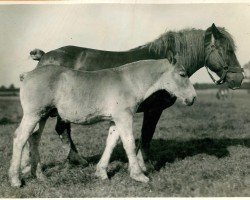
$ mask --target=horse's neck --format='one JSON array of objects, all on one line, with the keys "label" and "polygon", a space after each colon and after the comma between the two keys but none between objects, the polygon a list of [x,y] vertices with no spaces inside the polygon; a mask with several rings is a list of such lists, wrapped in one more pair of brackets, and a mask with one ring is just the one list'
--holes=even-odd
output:
[{"label": "horse's neck", "polygon": [[199,30],[190,30],[190,32],[185,32],[183,35],[184,38],[185,36],[185,34],[194,34],[194,35],[191,40],[184,45],[181,46],[183,46],[179,56],[180,60],[179,61],[183,66],[186,70],[189,77],[190,77],[197,71],[205,65],[205,58],[204,43],[204,39],[205,31]]},{"label": "horse's neck", "polygon": [[174,53],[178,53],[179,55],[179,63],[183,65],[185,68],[189,77],[191,76],[197,71],[204,66],[205,62],[204,41],[205,31],[201,30],[197,30],[191,29],[192,30],[188,30],[181,32],[177,32],[174,34],[176,45],[175,43],[175,47],[168,47],[171,45],[163,42],[165,38],[163,40],[160,38],[143,46],[136,48],[135,49],[135,50],[149,52],[151,56],[154,59],[166,58],[167,57],[166,53],[170,50]]}]

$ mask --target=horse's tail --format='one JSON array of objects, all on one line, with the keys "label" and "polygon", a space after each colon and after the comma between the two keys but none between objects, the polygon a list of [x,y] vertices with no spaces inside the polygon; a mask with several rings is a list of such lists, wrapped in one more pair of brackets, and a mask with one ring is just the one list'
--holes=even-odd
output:
[{"label": "horse's tail", "polygon": [[33,60],[40,61],[42,57],[45,53],[45,52],[39,49],[35,49],[31,51],[30,50],[30,55]]}]

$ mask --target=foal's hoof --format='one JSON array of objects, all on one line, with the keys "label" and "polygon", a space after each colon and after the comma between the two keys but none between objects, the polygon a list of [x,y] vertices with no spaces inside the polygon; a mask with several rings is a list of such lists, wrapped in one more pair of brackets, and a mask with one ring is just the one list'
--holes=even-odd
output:
[{"label": "foal's hoof", "polygon": [[103,180],[109,179],[108,178],[108,176],[106,170],[101,169],[97,169],[95,173],[95,176]]},{"label": "foal's hoof", "polygon": [[132,174],[130,175],[132,179],[136,180],[137,181],[145,183],[149,182],[149,178],[147,177],[142,173],[138,174]]},{"label": "foal's hoof", "polygon": [[37,173],[36,172],[36,176],[39,181],[46,182],[47,181],[47,177],[41,172]]},{"label": "foal's hoof", "polygon": [[22,185],[22,183],[20,179],[11,179],[11,187],[20,188]]},{"label": "foal's hoof", "polygon": [[21,169],[22,174],[25,176],[27,176],[31,174],[31,166],[29,165],[30,166],[26,166]]}]

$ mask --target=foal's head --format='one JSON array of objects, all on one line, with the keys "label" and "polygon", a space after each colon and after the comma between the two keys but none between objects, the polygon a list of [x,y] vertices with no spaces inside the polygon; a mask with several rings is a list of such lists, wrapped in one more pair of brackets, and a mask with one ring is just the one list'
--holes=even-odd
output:
[{"label": "foal's head", "polygon": [[178,64],[178,61],[175,65],[169,64],[167,73],[165,71],[163,85],[164,85],[164,89],[178,98],[182,100],[184,104],[189,106],[193,104],[196,97],[196,93],[194,88],[190,80],[189,79],[185,69],[183,66]]}]

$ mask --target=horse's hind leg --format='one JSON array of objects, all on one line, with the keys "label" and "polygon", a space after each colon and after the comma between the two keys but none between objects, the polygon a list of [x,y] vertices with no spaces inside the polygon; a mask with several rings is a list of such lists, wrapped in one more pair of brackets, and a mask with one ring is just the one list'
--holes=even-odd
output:
[{"label": "horse's hind leg", "polygon": [[83,166],[87,166],[88,164],[88,162],[78,154],[78,152],[75,146],[71,137],[71,130],[70,123],[67,123],[62,120],[60,116],[57,117],[57,122],[55,130],[59,134],[61,141],[62,139],[63,146],[65,150],[68,157],[68,159],[71,163],[75,163],[80,164]]},{"label": "horse's hind leg", "polygon": [[31,161],[31,174],[36,177],[40,180],[45,180],[45,176],[43,175],[41,167],[39,149],[39,145],[41,137],[41,135],[44,129],[47,120],[47,116],[46,118],[42,118],[39,122],[39,127],[37,131],[36,131],[30,136],[29,141],[30,145]]},{"label": "horse's hind leg", "polygon": [[9,175],[10,181],[12,186],[16,187],[20,187],[21,186],[21,182],[20,177],[19,177],[22,152],[23,148],[27,141],[29,137],[32,133],[35,127],[39,120],[39,117],[37,116],[24,115],[22,119],[21,123],[15,132],[13,142],[13,150],[11,164],[9,170]]},{"label": "horse's hind leg", "polygon": [[96,170],[96,171],[95,175],[103,180],[108,178],[107,173],[107,169],[110,158],[114,148],[116,145],[119,139],[119,135],[116,129],[116,127],[115,125],[111,125],[109,129],[108,137],[107,138],[106,142],[106,146],[101,158],[97,165]]},{"label": "horse's hind leg", "polygon": [[[140,141],[137,152],[137,157],[140,165],[142,165],[141,167],[143,168],[143,166],[144,160],[148,160],[148,154],[150,146],[150,143],[153,137],[153,135],[155,131],[156,126],[159,120],[163,110],[161,109],[152,111],[145,111],[144,114],[143,123],[141,132],[142,132]],[[146,169],[142,169],[144,170]]]}]

